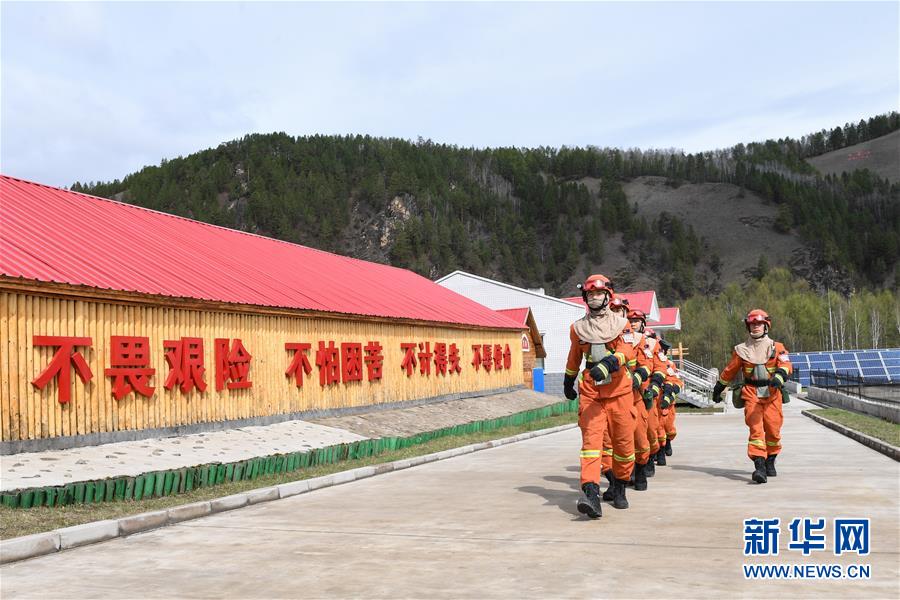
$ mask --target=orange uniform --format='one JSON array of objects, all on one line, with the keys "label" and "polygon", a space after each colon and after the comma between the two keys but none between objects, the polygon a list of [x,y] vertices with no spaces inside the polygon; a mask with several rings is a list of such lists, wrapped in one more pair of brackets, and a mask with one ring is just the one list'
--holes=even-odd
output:
[{"label": "orange uniform", "polygon": [[[748,455],[751,459],[758,457],[764,458],[777,455],[782,449],[780,430],[783,423],[782,396],[780,389],[766,385],[766,381],[754,379],[754,365],[738,356],[737,352],[733,352],[731,359],[721,374],[719,382],[725,386],[739,374],[743,374],[744,384],[741,388],[741,398],[744,402],[745,422],[749,428]],[[792,371],[792,367],[787,349],[779,342],[773,342],[773,346],[764,367],[769,378],[778,377],[782,383]],[[768,397],[759,397],[758,391],[761,387],[768,390]]]},{"label": "orange uniform", "polygon": [[[674,398],[672,403],[669,407],[665,408],[660,407],[661,424],[662,434],[666,441],[674,440],[677,434],[675,426],[675,418],[676,412]],[[676,386],[680,389],[683,389],[685,383],[677,376],[677,368],[675,364],[671,359],[667,359],[666,372],[666,379],[665,383]]]},{"label": "orange uniform", "polygon": [[[647,463],[651,447],[648,438],[648,411],[645,407],[641,393],[649,387],[649,379],[654,369],[654,364],[652,353],[648,356],[644,350],[647,340],[642,333],[635,331],[629,323],[622,334],[623,340],[632,344],[636,357],[628,362],[628,368],[641,383],[641,387],[633,390],[633,397],[635,412],[635,423],[634,442],[635,462],[642,465]],[[609,422],[612,413],[608,413],[608,423],[607,430],[604,435],[602,457],[602,469],[603,473],[613,468],[613,446],[609,431],[612,427]]]},{"label": "orange uniform", "polygon": [[645,351],[648,339],[643,334],[635,331],[629,326],[627,330],[626,341],[631,342],[635,353],[635,359],[628,365],[641,385],[637,389],[633,389],[633,401],[636,414],[636,420],[634,436],[635,452],[635,460],[637,464],[643,465],[648,462],[651,449],[651,445],[648,435],[648,411],[643,400],[642,393],[650,385],[649,380],[654,371],[655,363],[651,352],[649,357]]},{"label": "orange uniform", "polygon": [[[648,411],[648,440],[650,444],[650,453],[655,455],[666,440],[664,427],[661,427],[660,417],[659,398],[662,392],[661,385]],[[657,374],[665,380],[667,376],[667,363],[668,359],[662,350],[657,339],[646,337],[647,344],[644,349],[644,354],[652,356],[653,366],[653,374]],[[649,381],[643,389],[649,389]]]},{"label": "orange uniform", "polygon": [[[605,344],[607,353],[616,355],[620,368],[610,375],[608,383],[599,383],[594,381],[588,368],[584,368],[579,386],[579,425],[582,431],[581,470],[581,484],[600,482],[602,466],[602,452],[604,436],[608,428],[612,446],[612,465],[614,476],[621,480],[629,480],[635,460],[634,445],[634,430],[636,415],[633,402],[632,375],[628,363],[636,360],[636,352],[631,342],[624,339],[627,334],[623,331],[614,339]],[[587,356],[594,360],[602,357],[590,357],[591,344],[579,339],[574,327],[570,327],[570,349],[567,360],[566,375],[576,375],[582,368],[582,362]]]}]

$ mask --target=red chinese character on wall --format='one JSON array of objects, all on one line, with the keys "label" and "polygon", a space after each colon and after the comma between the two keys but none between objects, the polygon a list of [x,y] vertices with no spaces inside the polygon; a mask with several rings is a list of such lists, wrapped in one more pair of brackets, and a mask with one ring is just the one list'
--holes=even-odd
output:
[{"label": "red chinese character on wall", "polygon": [[359,343],[341,343],[341,379],[342,383],[346,383],[354,381],[362,381],[362,345]]},{"label": "red chinese character on wall", "polygon": [[82,354],[74,350],[74,346],[91,346],[93,340],[89,337],[43,336],[34,335],[33,340],[33,346],[59,346],[46,369],[31,382],[38,389],[42,389],[53,379],[58,377],[58,401],[62,404],[68,403],[71,398],[71,366],[74,366],[76,372],[84,384],[91,380],[93,375]]},{"label": "red chinese character on wall", "polygon": [[416,351],[417,345],[414,343],[401,343],[401,348],[405,353],[401,365],[401,369],[405,369],[408,378],[412,375],[417,364],[416,361]]},{"label": "red chinese character on wall", "polygon": [[312,372],[312,367],[307,357],[307,352],[311,349],[311,344],[305,343],[285,343],[285,350],[294,350],[295,352],[292,360],[288,368],[284,374],[289,377],[293,375],[295,378],[297,388],[302,387],[304,374],[308,375]]},{"label": "red chinese character on wall", "polygon": [[369,341],[365,348],[366,355],[364,359],[367,369],[367,377],[369,381],[377,380],[381,380],[382,376],[383,362],[384,358],[382,352],[383,348],[378,341]]},{"label": "red chinese character on wall", "polygon": [[494,368],[499,371],[503,369],[503,350],[501,344],[495,344],[493,351]]},{"label": "red chinese character on wall", "polygon": [[511,352],[509,344],[506,344],[504,349],[503,356],[503,364],[505,369],[511,369]]},{"label": "red chinese character on wall", "polygon": [[179,340],[164,340],[165,356],[170,368],[164,387],[170,390],[178,383],[182,392],[189,393],[195,385],[200,392],[205,392],[207,385],[204,380],[205,369],[204,364],[203,342],[201,338],[184,337]]},{"label": "red chinese character on wall", "polygon": [[434,348],[434,356],[435,370],[436,374],[446,375],[447,367],[447,352],[446,343],[442,343],[436,342]]},{"label": "red chinese character on wall", "polygon": [[471,363],[474,367],[476,371],[479,371],[483,361],[481,356],[482,346],[480,345],[473,345],[472,347],[474,356]]},{"label": "red chinese character on wall", "polygon": [[433,354],[431,351],[430,342],[424,342],[418,344],[419,349],[418,356],[420,371],[421,375],[430,375],[431,371],[431,362]]},{"label": "red chinese character on wall", "polygon": [[248,380],[250,364],[252,357],[244,347],[242,341],[236,338],[232,340],[229,349],[229,339],[223,338],[215,338],[216,389],[220,391],[224,389],[242,389],[252,387],[252,382]]},{"label": "red chinese character on wall", "polygon": [[482,365],[487,372],[491,371],[493,365],[492,356],[492,344],[484,344],[482,352]]},{"label": "red chinese character on wall", "polygon": [[338,349],[333,341],[329,341],[327,347],[324,341],[318,342],[318,348],[316,356],[316,363],[319,369],[319,380],[321,386],[325,386],[339,383],[341,379],[340,365],[340,355]]},{"label": "red chinese character on wall", "polygon": [[110,368],[105,369],[105,376],[114,377],[112,389],[113,395],[116,400],[120,400],[133,390],[137,393],[148,398],[153,395],[155,388],[149,385],[149,380],[156,370],[150,367],[149,344],[149,337],[121,336],[111,336],[110,341],[111,345]]},{"label": "red chinese character on wall", "polygon": [[451,343],[449,349],[449,370],[450,374],[457,374],[461,372],[459,349],[455,343]]}]

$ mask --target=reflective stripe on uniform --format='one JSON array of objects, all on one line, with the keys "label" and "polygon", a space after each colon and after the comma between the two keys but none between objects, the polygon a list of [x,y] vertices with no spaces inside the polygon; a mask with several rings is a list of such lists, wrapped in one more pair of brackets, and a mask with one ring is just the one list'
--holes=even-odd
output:
[{"label": "reflective stripe on uniform", "polygon": [[608,455],[609,456],[613,455],[613,450],[611,449],[604,449],[603,452],[604,455]]},{"label": "reflective stripe on uniform", "polygon": [[768,446],[776,447],[781,446],[780,441],[778,442],[771,442],[767,441],[766,444]]},{"label": "reflective stripe on uniform", "polygon": [[650,449],[650,447],[646,447],[648,448],[644,448],[636,449],[636,453],[645,453],[649,451]]},{"label": "reflective stripe on uniform", "polygon": [[748,440],[748,445],[752,445],[758,447],[765,448],[765,443],[761,440],[755,439],[752,439]]},{"label": "reflective stripe on uniform", "polygon": [[614,461],[615,460],[621,462],[630,462],[634,461],[635,457],[635,456],[634,452],[630,455],[625,457],[619,456],[621,455],[613,454]]},{"label": "reflective stripe on uniform", "polygon": [[599,450],[581,450],[581,458],[599,458],[601,451]]},{"label": "reflective stripe on uniform", "polygon": [[576,370],[572,370],[566,369],[565,374],[571,376],[573,376],[577,374],[579,372]]}]

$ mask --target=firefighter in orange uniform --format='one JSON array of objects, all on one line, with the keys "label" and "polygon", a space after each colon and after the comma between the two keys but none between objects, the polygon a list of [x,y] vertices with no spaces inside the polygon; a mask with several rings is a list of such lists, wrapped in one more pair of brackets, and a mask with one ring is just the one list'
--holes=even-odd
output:
[{"label": "firefighter in orange uniform", "polygon": [[664,457],[672,455],[672,442],[676,436],[675,420],[676,410],[675,405],[677,396],[683,388],[684,382],[679,378],[676,365],[667,355],[671,346],[666,340],[660,340],[660,347],[666,354],[666,378],[660,402],[660,427],[662,431],[661,435],[665,438],[665,444],[659,451]]},{"label": "firefighter in orange uniform", "polygon": [[650,444],[650,458],[645,469],[649,477],[655,476],[655,465],[666,466],[665,454],[660,454],[659,450],[665,446],[664,430],[661,430],[659,408],[657,400],[663,391],[666,377],[667,366],[664,353],[661,354],[660,341],[655,331],[651,327],[645,330],[646,335],[645,354],[653,358],[653,371],[650,379],[643,393],[643,399],[648,412],[648,440]]},{"label": "firefighter in orange uniform", "polygon": [[[647,489],[646,465],[649,459],[650,445],[647,434],[647,410],[642,395],[642,387],[648,387],[654,364],[652,357],[647,357],[643,350],[645,343],[642,331],[644,322],[637,320],[639,329],[635,327],[631,319],[632,314],[639,314],[629,310],[627,301],[615,297],[609,306],[612,311],[629,320],[622,337],[624,341],[632,344],[635,358],[628,363],[628,367],[632,374],[633,403],[635,414],[634,444],[635,460],[633,472],[633,481],[635,490],[642,491]],[[614,489],[610,480],[611,486],[603,496],[604,501],[613,499]]]},{"label": "firefighter in orange uniform", "polygon": [[782,403],[782,389],[792,370],[788,352],[784,345],[769,338],[768,333],[771,326],[771,319],[767,313],[759,308],[749,311],[744,320],[749,336],[746,342],[735,346],[731,359],[723,371],[713,391],[713,402],[721,402],[726,385],[739,374],[744,377],[739,399],[744,403],[745,422],[749,428],[748,455],[754,464],[753,480],[758,483],[766,483],[768,477],[776,476],[775,461],[782,448],[780,431],[783,422]]},{"label": "firefighter in orange uniform", "polygon": [[[634,464],[634,432],[635,418],[632,387],[634,381],[627,362],[636,359],[633,345],[623,339],[627,320],[609,310],[609,304],[613,297],[613,289],[608,279],[601,275],[591,275],[581,286],[582,295],[588,307],[588,313],[570,326],[570,345],[564,381],[564,391],[567,398],[572,399],[579,395],[579,426],[582,432],[581,469],[581,487],[584,495],[577,503],[578,511],[592,518],[599,518],[602,513],[599,487],[604,433],[609,427],[613,450],[613,479],[614,491],[613,506],[622,510],[628,507],[624,484],[630,477]],[[582,371],[582,379],[576,393],[575,384],[578,371]],[[582,360],[587,361],[582,370]]]}]

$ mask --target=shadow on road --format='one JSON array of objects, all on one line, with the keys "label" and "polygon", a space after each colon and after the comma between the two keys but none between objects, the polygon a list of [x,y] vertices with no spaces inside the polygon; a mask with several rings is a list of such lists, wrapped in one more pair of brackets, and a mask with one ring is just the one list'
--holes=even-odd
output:
[{"label": "shadow on road", "polygon": [[748,473],[748,471],[735,469],[729,469],[683,465],[675,464],[664,468],[675,470],[682,470],[703,473],[716,477],[720,477],[735,481],[742,481],[755,485]]},{"label": "shadow on road", "polygon": [[561,476],[545,476],[544,480],[551,483],[560,483],[566,485],[569,489],[550,488],[534,485],[517,487],[517,491],[536,495],[545,500],[544,505],[555,506],[567,514],[582,518],[586,518],[577,511],[576,506],[576,502],[581,491],[579,483],[581,478],[575,477],[576,478]]}]

